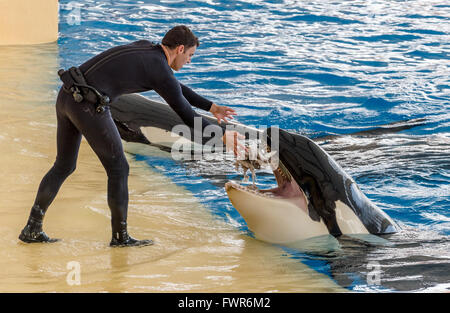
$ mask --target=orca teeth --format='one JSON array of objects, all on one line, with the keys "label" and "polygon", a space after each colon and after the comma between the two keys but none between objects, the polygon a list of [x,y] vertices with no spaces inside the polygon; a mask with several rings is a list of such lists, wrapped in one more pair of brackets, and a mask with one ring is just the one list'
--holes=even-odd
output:
[{"label": "orca teeth", "polygon": [[277,171],[281,176],[283,179],[289,180],[289,178],[287,174],[279,167],[278,166]]},{"label": "orca teeth", "polygon": [[237,184],[238,183],[233,183],[231,184],[226,186],[227,189],[232,188],[243,191],[247,192],[263,197],[271,198],[275,198],[276,196],[273,194],[269,192],[262,192],[255,186],[256,187],[252,187],[252,185],[246,185],[248,186]]}]

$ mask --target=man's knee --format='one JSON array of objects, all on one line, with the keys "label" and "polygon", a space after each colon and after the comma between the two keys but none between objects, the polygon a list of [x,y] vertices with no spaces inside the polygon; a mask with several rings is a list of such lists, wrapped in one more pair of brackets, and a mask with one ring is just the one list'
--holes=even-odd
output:
[{"label": "man's knee", "polygon": [[122,160],[118,160],[108,167],[106,169],[108,177],[128,177],[129,173],[129,165],[125,158]]},{"label": "man's knee", "polygon": [[59,175],[62,176],[67,177],[69,176],[75,171],[76,167],[76,163],[65,163],[57,161],[56,161],[53,166],[54,171]]}]

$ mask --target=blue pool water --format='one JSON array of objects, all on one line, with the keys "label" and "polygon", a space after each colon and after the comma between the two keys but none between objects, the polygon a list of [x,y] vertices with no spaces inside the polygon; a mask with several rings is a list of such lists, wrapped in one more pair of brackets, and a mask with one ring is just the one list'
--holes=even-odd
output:
[{"label": "blue pool water", "polygon": [[[166,31],[175,25],[186,24],[194,30],[201,43],[192,63],[176,74],[178,79],[217,103],[236,108],[239,122],[257,127],[273,125],[314,138],[355,180],[366,195],[400,224],[401,232],[388,238],[390,245],[372,244],[349,239],[340,241],[341,249],[319,253],[305,253],[282,246],[286,254],[329,276],[342,286],[354,291],[418,291],[450,288],[450,6],[447,1],[308,1],[228,1],[220,0],[186,1],[88,1],[72,2],[60,0],[60,65],[64,67],[80,64],[97,53],[114,46],[142,39],[159,42]],[[180,163],[165,158],[136,155],[137,160],[146,160],[151,167],[165,173],[176,183],[188,188],[217,216],[250,235],[244,221],[230,203],[222,186],[226,181],[243,177],[228,164]],[[424,117],[425,124],[401,132],[367,136],[344,136],[381,125]],[[371,269],[368,264],[380,265],[382,272],[381,283],[371,283],[367,278]],[[261,173],[258,178],[262,187],[274,182],[269,174]],[[340,135],[332,140],[316,139],[327,135]],[[158,100],[156,93],[150,92],[146,96]]]}]

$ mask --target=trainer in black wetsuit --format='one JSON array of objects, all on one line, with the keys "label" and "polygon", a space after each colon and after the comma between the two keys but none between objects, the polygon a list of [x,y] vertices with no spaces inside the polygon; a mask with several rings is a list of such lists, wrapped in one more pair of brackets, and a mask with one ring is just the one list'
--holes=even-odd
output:
[{"label": "trainer in black wetsuit", "polygon": [[[52,242],[57,240],[48,237],[42,230],[43,217],[65,179],[75,170],[82,134],[99,158],[106,171],[108,178],[108,204],[111,211],[112,237],[110,246],[131,246],[152,244],[152,240],[137,240],[129,236],[127,231],[128,183],[129,167],[123,151],[121,139],[108,107],[103,113],[97,113],[93,104],[85,100],[79,103],[75,102],[73,96],[61,89],[56,100],[57,130],[57,157],[53,166],[41,181],[27,224],[18,238],[25,242]],[[79,67],[89,85],[93,86],[104,95],[108,95],[111,101],[123,94],[155,90],[170,106],[188,126],[194,127],[194,117],[200,116],[192,110],[191,105],[213,113],[219,121],[236,114],[231,108],[214,104],[178,82],[171,69],[178,70],[189,61],[198,45],[198,40],[186,26],[177,26],[168,32],[159,46],[144,40],[112,48],[92,58]],[[229,138],[237,136],[234,132],[225,132],[224,143]],[[202,118],[202,129],[210,124]]]}]

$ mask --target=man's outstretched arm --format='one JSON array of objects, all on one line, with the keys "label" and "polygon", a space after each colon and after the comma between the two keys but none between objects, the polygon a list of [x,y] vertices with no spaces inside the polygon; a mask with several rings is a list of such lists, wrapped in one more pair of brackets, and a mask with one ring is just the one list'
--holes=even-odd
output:
[{"label": "man's outstretched arm", "polygon": [[213,102],[201,96],[196,93],[191,89],[185,85],[181,83],[180,84],[182,92],[183,95],[186,99],[191,105],[206,111],[210,111],[211,105],[212,107]]}]

